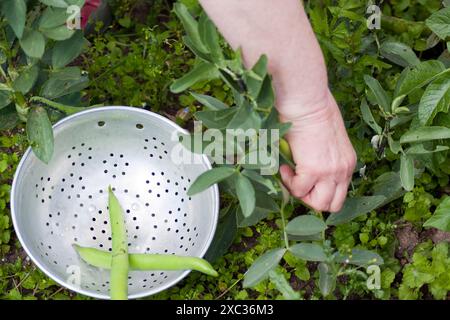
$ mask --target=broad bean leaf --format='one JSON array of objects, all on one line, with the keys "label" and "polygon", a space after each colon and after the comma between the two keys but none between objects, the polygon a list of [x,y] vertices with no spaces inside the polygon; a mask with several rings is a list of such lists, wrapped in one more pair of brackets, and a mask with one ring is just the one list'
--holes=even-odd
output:
[{"label": "broad bean leaf", "polygon": [[269,277],[271,282],[274,284],[278,291],[280,291],[285,299],[290,300],[295,300],[300,299],[300,293],[293,290],[293,289],[289,283],[286,279],[283,273],[278,270],[279,269],[274,269],[269,272]]},{"label": "broad bean leaf", "polygon": [[240,206],[244,217],[249,217],[253,212],[255,208],[255,190],[252,184],[248,178],[241,174],[238,174],[235,183],[236,193],[239,200]]},{"label": "broad bean leaf", "polygon": [[290,247],[289,250],[297,257],[304,260],[309,261],[314,261],[321,262],[326,260],[327,256],[324,249],[321,245],[314,243],[299,243]]},{"label": "broad bean leaf", "polygon": [[446,146],[438,145],[433,149],[431,150],[425,149],[424,145],[422,144],[415,144],[406,150],[405,153],[408,155],[427,154],[432,153],[445,151],[450,149],[450,147]]},{"label": "broad bean leaf", "polygon": [[336,283],[336,277],[330,265],[326,263],[322,262],[318,264],[319,276],[319,287],[321,294],[325,297],[329,296],[331,292],[335,289]]},{"label": "broad bean leaf", "polygon": [[386,172],[382,174],[375,179],[373,187],[372,186],[374,196],[382,196],[386,198],[380,205],[380,207],[402,196],[406,192],[402,187],[399,172],[394,172]]},{"label": "broad bean leaf", "polygon": [[66,1],[62,0],[38,0],[41,2],[46,5],[58,8],[66,8],[68,7],[68,3]]},{"label": "broad bean leaf", "polygon": [[77,31],[70,39],[63,41],[57,42],[53,48],[52,53],[52,64],[54,68],[61,68],[65,66],[71,62],[76,58],[82,53],[87,42],[84,37],[82,31]]},{"label": "broad bean leaf", "polygon": [[227,109],[230,107],[221,101],[211,96],[200,94],[191,91],[191,95],[199,102],[210,110],[214,111]]},{"label": "broad bean leaf", "polygon": [[202,43],[210,53],[214,61],[219,61],[223,59],[223,55],[222,50],[220,46],[219,36],[216,27],[204,12],[202,12],[198,24],[199,33],[200,39]]},{"label": "broad bean leaf", "polygon": [[174,5],[174,10],[176,14],[182,23],[187,34],[190,40],[197,50],[203,53],[209,53],[208,49],[205,46],[201,39],[199,31],[198,23],[190,13],[185,5],[177,1]]},{"label": "broad bean leaf", "polygon": [[367,250],[359,249],[352,249],[351,254],[347,254],[339,253],[336,254],[334,259],[336,262],[343,263],[351,264],[359,266],[376,265],[380,265],[384,263],[383,258],[375,252]]},{"label": "broad bean leaf", "polygon": [[222,129],[226,128],[235,115],[237,110],[234,106],[231,108],[215,111],[199,111],[195,113],[195,118],[203,123],[207,128]]},{"label": "broad bean leaf", "polygon": [[413,158],[410,156],[405,154],[401,156],[400,161],[400,177],[402,185],[403,188],[407,191],[411,191],[414,187],[414,165]]},{"label": "broad bean leaf", "polygon": [[26,11],[27,9],[25,0],[3,0],[2,7],[2,11],[8,23],[14,32],[18,39],[22,38],[25,26],[26,18]]},{"label": "broad bean leaf", "polygon": [[256,285],[262,281],[268,278],[269,272],[277,266],[287,250],[284,248],[276,248],[268,251],[258,258],[252,265],[248,270],[244,276],[243,287],[246,288],[252,287]]},{"label": "broad bean leaf", "polygon": [[45,109],[41,107],[32,107],[28,115],[26,131],[27,131],[27,136],[31,146],[36,156],[42,161],[47,164],[49,163],[53,154],[54,146],[54,138],[53,133],[52,126]]},{"label": "broad bean leaf", "polygon": [[312,235],[318,233],[323,232],[327,227],[323,220],[315,216],[311,215],[303,215],[298,217],[297,217],[292,220],[287,224],[286,229],[286,233],[293,235],[305,236]]},{"label": "broad bean leaf", "polygon": [[13,86],[15,90],[20,92],[24,94],[28,93],[31,90],[35,83],[38,77],[39,73],[39,67],[36,65],[32,65],[34,66],[29,66],[25,69],[21,71],[19,75],[14,81]]},{"label": "broad bean leaf", "polygon": [[365,214],[379,207],[385,201],[385,197],[381,195],[375,196],[365,196],[359,197],[347,198],[342,209],[339,212],[331,214],[326,221],[327,225],[337,225],[345,223],[350,221],[357,217]]},{"label": "broad bean leaf", "polygon": [[1,109],[9,105],[12,101],[11,93],[9,91],[1,90],[0,91],[0,109]]},{"label": "broad bean leaf", "polygon": [[179,79],[175,80],[172,84],[170,88],[173,93],[179,93],[189,88],[196,83],[203,80],[206,80],[218,77],[218,73],[217,69],[213,64],[202,61],[195,65],[193,69],[185,75]]},{"label": "broad bean leaf", "polygon": [[238,212],[238,227],[244,227],[251,226],[256,224],[260,221],[266,218],[270,213],[279,212],[280,209],[277,203],[274,199],[263,192],[259,191],[260,190],[255,190],[256,201],[255,204],[255,209],[249,217],[244,217],[240,209]]},{"label": "broad bean leaf", "polygon": [[19,42],[21,47],[27,56],[40,59],[43,55],[45,50],[45,39],[43,35],[38,31],[29,29],[24,32],[22,37]]},{"label": "broad bean leaf", "polygon": [[196,179],[192,184],[188,190],[187,195],[193,195],[203,191],[213,185],[231,176],[236,172],[234,168],[228,167],[218,167],[209,170],[203,173],[199,176]]}]

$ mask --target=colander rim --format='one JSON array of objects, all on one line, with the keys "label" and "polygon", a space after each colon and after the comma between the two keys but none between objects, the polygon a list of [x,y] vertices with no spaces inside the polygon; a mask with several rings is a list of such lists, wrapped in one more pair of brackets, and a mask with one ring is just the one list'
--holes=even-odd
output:
[{"label": "colander rim", "polygon": [[[24,153],[18,165],[14,174],[10,195],[10,204],[11,216],[15,233],[27,255],[36,266],[50,278],[63,287],[80,294],[98,299],[111,299],[108,295],[92,292],[68,283],[56,276],[44,267],[28,248],[28,245],[24,245],[24,241],[16,217],[16,197],[18,178],[26,161],[32,152],[32,148],[28,147]],[[98,107],[81,111],[66,117],[57,122],[52,126],[53,130],[77,118],[82,117],[88,114],[115,111],[135,112],[158,119],[183,134],[190,134],[188,131],[169,119],[157,113],[140,108],[117,105],[106,106]],[[216,183],[211,187],[213,194],[213,225],[209,233],[199,257],[203,258],[210,246],[214,237],[217,228],[219,215],[219,191]],[[185,278],[192,270],[186,270],[172,280],[156,288],[149,289],[143,292],[129,295],[127,299],[136,299],[145,297],[159,293],[175,285]],[[206,155],[202,155],[202,161],[208,170],[212,168],[211,162]]]}]

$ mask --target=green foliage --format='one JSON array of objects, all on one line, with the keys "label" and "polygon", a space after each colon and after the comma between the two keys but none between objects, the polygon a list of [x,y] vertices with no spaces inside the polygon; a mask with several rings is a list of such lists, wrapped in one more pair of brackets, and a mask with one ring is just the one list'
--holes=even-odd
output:
[{"label": "green foliage", "polygon": [[403,279],[399,289],[399,298],[407,300],[422,298],[421,288],[426,285],[432,295],[436,299],[445,299],[450,289],[450,276],[448,272],[450,265],[450,259],[448,255],[448,243],[443,243],[433,246],[431,242],[425,242],[417,247],[412,258],[412,262],[405,267],[403,273]]},{"label": "green foliage", "polygon": [[[73,99],[69,103],[75,107],[85,106],[77,98],[81,97],[80,91],[88,85],[87,77],[83,75],[79,67],[65,68],[68,64],[73,62],[82,52],[86,43],[82,31],[74,30],[65,25],[69,15],[66,10],[70,2],[81,6],[85,1],[46,0],[41,2],[20,0],[9,0],[1,2],[0,11],[0,52],[3,60],[0,66],[0,95],[1,117],[8,117],[8,121],[0,124],[0,131],[14,126],[19,119],[25,121],[29,120],[29,114],[35,109],[39,110],[39,104],[32,97],[41,95],[56,102],[69,96]],[[50,160],[53,152],[53,142],[51,134],[33,134],[30,138],[30,142],[36,155],[46,164]],[[43,132],[49,130],[50,121],[46,112],[39,111],[41,121],[31,121],[29,132]],[[44,104],[47,108],[52,109],[48,104]]]}]

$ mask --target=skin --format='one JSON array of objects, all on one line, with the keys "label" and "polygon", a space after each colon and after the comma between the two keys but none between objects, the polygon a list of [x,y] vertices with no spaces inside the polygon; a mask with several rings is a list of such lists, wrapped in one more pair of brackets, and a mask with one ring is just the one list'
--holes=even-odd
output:
[{"label": "skin", "polygon": [[280,171],[284,183],[293,195],[316,210],[335,212],[340,210],[346,197],[347,191],[356,162],[356,155],[347,134],[339,108],[328,87],[327,72],[322,53],[300,0],[285,0],[281,1],[265,0],[229,0],[225,1],[211,0],[200,0],[201,5],[233,48],[241,48],[246,66],[251,67],[258,59],[261,54],[266,54],[269,59],[269,70],[272,75],[277,97],[276,106],[282,121],[289,122],[293,125],[286,138],[290,145],[296,167],[294,171],[287,166],[281,166]]}]

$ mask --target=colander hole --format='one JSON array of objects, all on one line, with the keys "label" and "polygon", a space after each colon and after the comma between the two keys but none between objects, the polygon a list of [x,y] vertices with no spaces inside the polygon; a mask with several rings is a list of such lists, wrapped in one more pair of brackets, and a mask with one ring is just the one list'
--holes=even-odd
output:
[{"label": "colander hole", "polygon": [[100,127],[103,127],[105,125],[105,121],[100,121],[96,124]]},{"label": "colander hole", "polygon": [[136,128],[139,129],[143,129],[144,127],[142,124],[138,123],[137,125],[136,123]]}]

